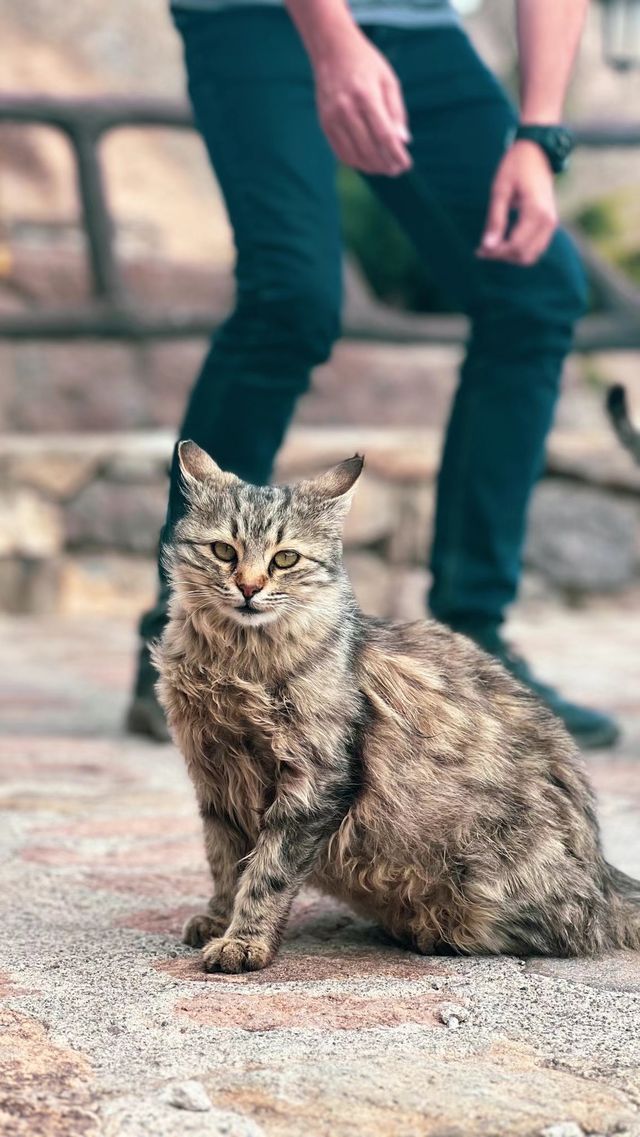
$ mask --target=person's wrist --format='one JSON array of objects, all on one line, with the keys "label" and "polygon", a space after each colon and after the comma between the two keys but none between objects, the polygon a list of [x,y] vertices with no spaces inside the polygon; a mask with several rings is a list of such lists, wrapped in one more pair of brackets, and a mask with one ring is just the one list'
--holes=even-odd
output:
[{"label": "person's wrist", "polygon": [[523,108],[519,117],[519,125],[526,126],[562,126],[562,115],[556,110],[549,110],[527,111]]},{"label": "person's wrist", "polygon": [[336,57],[344,52],[345,46],[361,38],[361,33],[346,9],[329,20],[325,20],[307,31],[304,37],[307,50],[313,69],[326,68]]},{"label": "person's wrist", "polygon": [[561,126],[563,118],[563,107],[553,99],[549,100],[543,97],[532,97],[525,95],[522,99],[520,106],[519,123],[523,125],[530,125],[534,126],[541,125],[549,126],[554,125]]}]

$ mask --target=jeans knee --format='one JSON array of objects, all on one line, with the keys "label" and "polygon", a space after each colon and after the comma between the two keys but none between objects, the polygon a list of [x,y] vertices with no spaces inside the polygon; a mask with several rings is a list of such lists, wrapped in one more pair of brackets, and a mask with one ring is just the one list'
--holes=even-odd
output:
[{"label": "jeans knee", "polygon": [[565,230],[559,230],[556,234],[549,251],[549,270],[553,278],[552,295],[548,302],[564,320],[572,326],[587,312],[589,293],[588,283],[582,259],[573,241]]},{"label": "jeans knee", "polygon": [[285,289],[265,289],[239,295],[235,311],[216,337],[217,348],[227,354],[241,365],[242,370],[274,376],[277,380],[300,379],[314,367],[326,361],[340,332],[340,295],[315,283],[305,283],[296,287],[293,283]]},{"label": "jeans knee", "polygon": [[560,359],[571,350],[575,325],[586,311],[588,299],[587,281],[579,254],[569,235],[560,229],[556,234],[548,251],[535,266],[525,268],[504,264],[491,266],[484,302],[473,315],[473,342],[476,348],[496,361],[531,361],[543,358]]},{"label": "jeans knee", "polygon": [[281,310],[282,326],[286,328],[291,338],[291,346],[301,351],[312,367],[326,362],[340,333],[340,298],[321,288],[307,285],[286,297],[283,301]]}]

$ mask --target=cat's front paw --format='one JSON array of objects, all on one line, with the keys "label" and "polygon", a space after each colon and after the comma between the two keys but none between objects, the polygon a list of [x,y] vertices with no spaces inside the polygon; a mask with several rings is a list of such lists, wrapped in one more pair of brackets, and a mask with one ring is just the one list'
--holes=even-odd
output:
[{"label": "cat's front paw", "polygon": [[222,937],[211,941],[204,946],[203,953],[203,962],[205,971],[214,972],[237,973],[263,969],[271,962],[274,954],[272,947],[264,940],[257,938],[242,938]]},{"label": "cat's front paw", "polygon": [[200,948],[216,937],[224,935],[230,919],[220,916],[215,916],[208,913],[198,913],[189,919],[184,926],[182,936],[183,942],[192,948]]}]

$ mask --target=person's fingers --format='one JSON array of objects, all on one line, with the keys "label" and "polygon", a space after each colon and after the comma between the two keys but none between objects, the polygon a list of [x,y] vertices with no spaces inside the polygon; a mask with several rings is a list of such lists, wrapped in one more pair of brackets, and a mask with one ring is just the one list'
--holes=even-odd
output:
[{"label": "person's fingers", "polygon": [[363,169],[364,160],[351,136],[344,128],[341,122],[334,120],[324,125],[325,134],[336,156],[343,164],[356,169]]},{"label": "person's fingers", "polygon": [[341,125],[345,133],[351,138],[354,149],[358,152],[360,164],[358,168],[367,173],[373,174],[386,173],[391,161],[390,156],[378,145],[370,130],[363,114],[358,106],[353,105],[347,114],[343,117]]},{"label": "person's fingers", "polygon": [[368,132],[372,149],[384,173],[396,175],[409,169],[412,163],[406,147],[399,134],[397,125],[391,119],[381,94],[370,94],[357,100],[357,107],[364,125]]},{"label": "person's fingers", "polygon": [[407,110],[400,83],[392,73],[386,77],[382,84],[382,94],[386,109],[392,122],[398,129],[399,136],[403,142],[407,143],[411,141],[411,137]]},{"label": "person's fingers", "polygon": [[378,102],[368,93],[350,95],[336,104],[322,120],[323,128],[335,152],[341,161],[367,173],[395,175],[409,168],[411,164],[410,156],[391,125],[381,100]]},{"label": "person's fingers", "polygon": [[529,257],[536,240],[538,229],[537,221],[531,217],[519,219],[508,238],[499,248],[499,258],[517,264],[529,264]]},{"label": "person's fingers", "polygon": [[370,167],[375,156],[370,145],[370,140],[366,128],[354,120],[355,116],[350,112],[350,106],[345,101],[333,107],[329,114],[323,117],[322,124],[325,133],[337,157],[346,165],[368,172],[373,172]]},{"label": "person's fingers", "polygon": [[497,184],[493,186],[484,230],[478,250],[480,256],[496,256],[506,240],[512,194],[509,186]]},{"label": "person's fingers", "polygon": [[549,245],[553,235],[553,228],[544,225],[538,227],[536,231],[528,242],[526,249],[517,251],[518,263],[527,266],[535,264],[545,252]]},{"label": "person's fingers", "polygon": [[556,224],[555,212],[542,206],[538,202],[529,200],[521,203],[518,220],[507,238],[496,251],[496,255],[499,259],[526,266],[534,264],[542,254],[551,240]]}]

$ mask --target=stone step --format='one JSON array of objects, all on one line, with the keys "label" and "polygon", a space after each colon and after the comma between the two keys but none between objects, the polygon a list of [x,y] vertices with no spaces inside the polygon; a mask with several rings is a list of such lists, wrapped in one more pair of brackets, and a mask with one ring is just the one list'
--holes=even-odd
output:
[{"label": "stone step", "polygon": [[[0,434],[0,607],[12,609],[74,609],[74,590],[94,595],[98,606],[118,605],[120,592],[148,592],[159,529],[164,515],[173,434],[166,430],[92,433]],[[432,525],[441,432],[435,428],[295,426],[279,456],[277,479],[294,480],[316,473],[356,452],[366,454],[366,469],[345,528],[345,543],[357,577],[385,611],[414,611],[416,596],[426,588],[425,566]],[[626,587],[637,575],[640,546],[640,473],[605,426],[570,431],[559,427],[551,437],[547,475],[534,496],[525,561],[548,585],[571,595]]]},{"label": "stone step", "polygon": [[[0,475],[6,484],[28,485],[55,499],[67,499],[98,475],[111,481],[150,482],[166,476],[175,436],[172,431],[163,429],[139,431],[0,433]],[[291,429],[279,456],[276,472],[278,480],[294,479],[337,462],[356,452],[365,454],[367,470],[393,482],[405,483],[431,481],[436,476],[442,441],[442,431],[434,427],[408,427],[296,425]],[[601,425],[572,429],[561,425],[552,432],[547,449],[547,474],[565,477],[621,493],[640,493],[640,470],[618,443],[604,419]]]}]

